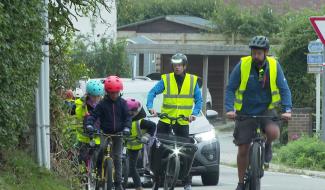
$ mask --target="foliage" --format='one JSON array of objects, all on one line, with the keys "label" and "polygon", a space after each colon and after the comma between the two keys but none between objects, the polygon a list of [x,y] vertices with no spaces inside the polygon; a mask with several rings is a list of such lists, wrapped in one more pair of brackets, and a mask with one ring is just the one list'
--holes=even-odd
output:
[{"label": "foliage", "polygon": [[290,142],[285,146],[281,147],[280,149],[276,151],[276,155],[275,159],[277,162],[285,164],[292,167],[303,168],[313,169],[320,170],[325,170],[325,143],[319,139],[315,137],[311,138],[307,137],[303,137],[298,140]]},{"label": "foliage", "polygon": [[212,16],[212,20],[218,27],[217,31],[224,34],[228,36],[234,35],[235,39],[239,34],[243,37],[250,37],[256,35],[260,35],[271,36],[278,33],[280,30],[281,25],[280,21],[280,17],[274,13],[270,7],[264,6],[260,8],[256,9],[248,8],[244,8],[236,3],[229,3],[231,4],[222,3],[216,10]]},{"label": "foliage", "polygon": [[4,157],[2,163],[6,163],[1,167],[0,178],[0,189],[13,190],[22,190],[20,189],[29,190],[69,190],[68,186],[65,180],[60,178],[47,170],[43,168],[38,167],[31,157],[29,157],[25,152],[9,149],[11,150],[7,150],[3,153]]},{"label": "foliage", "polygon": [[292,95],[292,99],[294,107],[315,107],[315,79],[313,74],[307,74],[307,55],[308,49],[307,49],[309,41],[317,39],[315,32],[313,30],[308,18],[313,15],[317,15],[317,13],[312,11],[305,10],[300,12],[299,14],[287,14],[284,25],[287,27],[281,34],[282,38],[282,45],[278,53],[279,60],[282,65],[284,72],[291,90]]},{"label": "foliage", "polygon": [[19,135],[28,128],[28,124],[30,121],[30,114],[34,107],[34,90],[36,86],[42,57],[41,47],[44,37],[43,24],[41,14],[43,10],[42,1],[34,0],[23,2],[19,0],[5,0],[0,2],[0,61],[0,84],[1,88],[0,105],[1,114],[0,117],[0,136],[1,148],[9,146],[14,146],[18,143]]},{"label": "foliage", "polygon": [[218,7],[221,1],[219,0],[176,0],[149,0],[151,1],[145,0],[136,0],[138,1],[130,0],[120,0],[117,2],[118,22],[118,26],[129,24],[135,22],[144,20],[160,16],[171,15],[186,15],[195,16],[203,18],[209,18],[217,7]]},{"label": "foliage", "polygon": [[80,63],[84,64],[93,71],[89,77],[96,78],[101,78],[105,77],[109,75],[117,75],[121,77],[130,77],[130,67],[125,49],[127,44],[123,41],[116,43],[114,43],[106,38],[102,38],[97,42],[90,42],[90,37],[79,36],[74,44],[73,53],[73,61],[75,64]]}]

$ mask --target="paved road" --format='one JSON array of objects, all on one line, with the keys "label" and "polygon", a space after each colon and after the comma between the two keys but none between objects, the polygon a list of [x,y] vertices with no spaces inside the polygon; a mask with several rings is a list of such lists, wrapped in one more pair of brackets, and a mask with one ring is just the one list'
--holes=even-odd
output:
[{"label": "paved road", "polygon": [[[273,172],[266,172],[265,176],[262,180],[262,190],[325,190],[325,179],[322,178],[312,177],[302,175],[288,174]],[[220,178],[218,186],[202,186],[201,178],[197,176],[193,178],[193,190],[235,190],[238,181],[237,176],[237,172],[236,168],[221,165]],[[231,132],[224,133],[220,133],[219,136],[221,147],[221,162],[229,164],[233,164],[236,163],[236,155],[237,149],[232,142],[233,137]],[[183,188],[179,186],[175,190],[182,190]],[[149,187],[145,189],[150,189]]]},{"label": "paved road", "polygon": [[[262,190],[325,190],[325,179],[319,178],[315,178],[307,176],[301,175],[296,175],[279,173],[271,172],[266,172],[265,176],[262,180]],[[218,186],[203,186],[200,177],[193,177],[193,190],[235,190],[236,186],[237,178],[237,170],[234,168],[226,166],[221,166],[221,170],[220,181]],[[183,188],[179,186],[175,190],[182,190]],[[144,189],[150,189],[149,187]]]}]

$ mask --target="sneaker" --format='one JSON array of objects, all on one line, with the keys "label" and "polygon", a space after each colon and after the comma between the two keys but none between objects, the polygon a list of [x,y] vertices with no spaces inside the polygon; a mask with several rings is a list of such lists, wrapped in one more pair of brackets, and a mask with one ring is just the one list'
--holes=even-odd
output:
[{"label": "sneaker", "polygon": [[270,163],[270,162],[272,159],[272,144],[271,143],[267,143],[266,145],[265,143],[265,161],[266,163]]},{"label": "sneaker", "polygon": [[159,183],[155,182],[154,183],[152,189],[153,190],[158,190],[159,188]]},{"label": "sneaker", "polygon": [[191,190],[191,185],[185,185],[184,188],[184,190]]},{"label": "sneaker", "polygon": [[245,188],[244,183],[238,183],[236,190],[245,190]]}]

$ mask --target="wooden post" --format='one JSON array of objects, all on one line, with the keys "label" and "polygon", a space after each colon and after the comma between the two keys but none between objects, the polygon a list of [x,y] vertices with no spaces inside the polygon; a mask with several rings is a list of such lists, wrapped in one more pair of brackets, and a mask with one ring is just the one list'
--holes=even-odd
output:
[{"label": "wooden post", "polygon": [[202,110],[204,115],[206,115],[206,109],[207,93],[207,89],[208,73],[208,57],[209,56],[205,55],[203,57],[203,75],[202,79],[203,77],[202,91],[203,103]]},{"label": "wooden post", "polygon": [[[226,112],[225,105],[225,96],[226,88],[228,83],[229,75],[229,55],[227,55],[226,57],[225,55],[224,64],[224,78],[223,93],[224,97],[223,95],[223,117],[224,115],[225,117]],[[226,118],[224,117],[223,118],[224,123],[226,123]]]}]

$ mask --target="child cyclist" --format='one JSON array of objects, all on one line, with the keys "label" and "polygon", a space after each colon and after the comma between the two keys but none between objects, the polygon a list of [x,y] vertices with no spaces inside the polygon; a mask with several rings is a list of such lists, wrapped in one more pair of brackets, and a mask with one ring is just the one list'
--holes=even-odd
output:
[{"label": "child cyclist", "polygon": [[[130,136],[131,121],[131,116],[129,115],[128,108],[126,101],[121,96],[121,92],[123,89],[123,85],[122,81],[119,77],[115,76],[108,76],[104,81],[104,88],[106,92],[104,99],[99,102],[94,109],[89,115],[85,121],[85,125],[87,129],[87,131],[91,132],[96,130],[94,126],[97,119],[99,119],[100,123],[100,129],[106,134],[116,134],[123,131],[123,135]],[[115,174],[114,178],[114,182],[115,190],[123,190],[122,181],[122,159],[123,141],[122,137],[114,136],[112,138],[113,144],[112,151],[112,155],[114,162]],[[100,160],[101,156],[99,156],[98,164],[103,160]]]},{"label": "child cyclist", "polygon": [[[96,106],[102,98],[104,94],[104,87],[103,83],[99,80],[95,79],[91,79],[87,82],[86,87],[86,92],[85,96],[82,97],[75,100],[75,106],[76,104],[75,112],[77,120],[81,123],[86,117]],[[87,143],[88,144],[90,140],[88,136],[84,134],[84,130],[81,128],[77,128],[77,132],[76,133],[78,142],[81,143],[79,156],[79,160],[81,161],[85,161],[88,155],[87,148],[87,146],[83,146],[81,145],[86,145],[82,143]],[[99,120],[97,120],[94,126],[98,129],[99,129]],[[99,138],[95,138],[95,142],[97,145],[101,143]]]},{"label": "child cyclist", "polygon": [[146,117],[146,113],[143,108],[140,102],[134,99],[128,98],[130,99],[126,99],[127,104],[129,111],[129,113],[132,117],[132,121],[131,134],[129,139],[126,144],[127,144],[127,148],[129,160],[129,167],[130,173],[134,183],[136,190],[143,190],[139,174],[136,168],[139,156],[139,152],[143,149],[143,144],[147,144],[152,136],[155,134],[156,129],[156,125],[154,122],[147,120],[143,119]]}]

